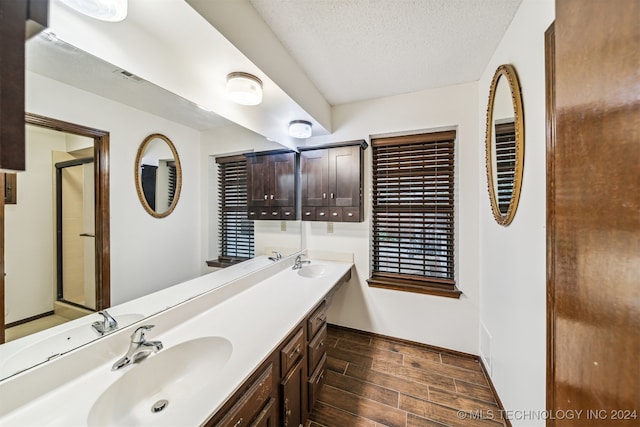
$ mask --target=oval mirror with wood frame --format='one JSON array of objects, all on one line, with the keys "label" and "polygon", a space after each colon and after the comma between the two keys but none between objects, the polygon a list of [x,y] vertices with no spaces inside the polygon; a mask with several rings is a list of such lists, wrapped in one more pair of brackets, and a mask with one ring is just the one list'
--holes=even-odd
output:
[{"label": "oval mirror with wood frame", "polygon": [[508,64],[498,66],[492,81],[488,101],[485,144],[486,148],[486,164],[488,188],[493,215],[498,224],[506,226],[512,222],[516,212],[519,200],[522,181],[524,161],[524,117],[521,92],[515,68]]},{"label": "oval mirror with wood frame", "polygon": [[164,135],[155,133],[145,138],[138,150],[135,162],[135,177],[137,194],[144,209],[155,218],[163,218],[169,215],[175,208],[179,199],[182,181],[181,165],[177,151],[170,139]]}]

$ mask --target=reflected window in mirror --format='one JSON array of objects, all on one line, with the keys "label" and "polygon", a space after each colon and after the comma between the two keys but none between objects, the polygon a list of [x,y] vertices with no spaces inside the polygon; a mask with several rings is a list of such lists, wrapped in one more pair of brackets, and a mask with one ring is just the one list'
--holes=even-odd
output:
[{"label": "reflected window in mirror", "polygon": [[494,120],[495,140],[495,181],[498,207],[501,214],[506,216],[513,192],[515,180],[516,147],[515,128],[515,124],[513,120],[508,120],[502,124]]},{"label": "reflected window in mirror", "polygon": [[159,134],[152,134],[145,139],[139,148],[136,158],[136,187],[140,201],[147,212],[157,218],[166,217],[174,210],[179,198],[181,183],[181,171],[179,157],[174,145],[166,136]]},{"label": "reflected window in mirror", "polygon": [[219,256],[217,261],[209,261],[208,266],[223,267],[255,257],[254,240],[254,221],[248,219],[247,190],[247,158],[242,155],[233,156],[217,157],[216,162],[218,166],[218,189],[219,227]]}]

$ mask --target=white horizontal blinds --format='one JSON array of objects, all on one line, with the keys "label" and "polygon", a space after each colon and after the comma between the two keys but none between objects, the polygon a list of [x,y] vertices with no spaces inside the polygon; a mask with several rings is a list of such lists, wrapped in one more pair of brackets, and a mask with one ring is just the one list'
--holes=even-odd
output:
[{"label": "white horizontal blinds", "polygon": [[501,124],[496,124],[495,129],[496,147],[495,145],[496,165],[496,184],[498,208],[501,214],[505,215],[508,211],[509,205],[514,191],[515,175],[516,151],[516,144],[515,125],[513,121]]},{"label": "white horizontal blinds", "polygon": [[454,285],[454,151],[455,131],[376,139],[372,139],[373,170],[373,278],[408,279],[443,285]]},{"label": "white horizontal blinds", "polygon": [[226,260],[248,259],[254,257],[254,226],[253,221],[247,218],[247,159],[243,156],[231,156],[216,158],[218,165],[218,182],[220,215],[219,224],[219,259]]}]

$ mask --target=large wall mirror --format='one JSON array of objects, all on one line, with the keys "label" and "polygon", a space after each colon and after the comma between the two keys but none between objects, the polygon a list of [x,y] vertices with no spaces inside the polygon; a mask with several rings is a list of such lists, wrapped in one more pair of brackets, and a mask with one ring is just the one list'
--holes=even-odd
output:
[{"label": "large wall mirror", "polygon": [[[268,150],[273,148],[263,137],[200,108],[195,104],[145,80],[123,76],[118,66],[104,61],[61,40],[43,34],[30,39],[26,44],[27,87],[31,86],[34,97],[27,99],[27,109],[51,117],[63,118],[68,114],[84,116],[78,123],[107,123],[102,128],[109,130],[108,122],[119,122],[127,108],[113,108],[112,101],[154,116],[158,119],[180,124],[196,131],[201,135],[202,152],[211,157],[233,153]],[[56,325],[46,325],[36,329],[31,328],[35,322],[29,319],[44,310],[35,309],[25,314],[7,294],[14,291],[7,288],[4,296],[9,317],[5,316],[7,323],[22,323],[9,329],[28,327],[30,332],[0,345],[0,379],[48,360],[29,349],[46,349],[51,354],[62,354],[99,337],[91,327],[92,323],[102,317],[94,313]],[[257,221],[255,225],[256,255],[270,255],[272,249],[280,250],[284,247],[299,249],[302,241],[300,221],[289,221],[284,225],[278,221]],[[125,311],[127,302],[119,301],[111,308],[109,299],[103,298],[103,304],[98,308],[108,308],[123,327],[166,308],[167,304],[150,304],[141,311]],[[217,175],[215,161],[211,159],[207,182],[195,183],[206,189],[206,222],[210,230],[218,230],[218,199],[215,190]],[[62,91],[65,86],[94,94],[96,102],[104,102],[104,108],[113,111],[113,116],[106,120],[84,103],[55,101],[68,98]],[[133,155],[124,160],[121,149],[115,149],[119,155],[110,155],[108,160],[112,182],[125,182],[132,186],[131,178]],[[112,257],[109,264],[105,264],[104,272],[116,277],[124,270],[135,276],[144,276],[146,269],[155,269],[153,265],[143,263],[132,265],[128,261]],[[111,197],[111,218],[125,216],[141,207],[136,203],[116,203]],[[218,244],[217,233],[211,232],[204,236],[205,256],[216,253]],[[112,298],[124,288],[140,287],[139,282],[111,280],[110,289]],[[127,222],[107,221],[107,230],[112,235],[122,235]],[[122,148],[132,142],[114,131],[111,135],[111,147]],[[12,371],[4,364],[16,349],[25,350],[15,359],[21,363]],[[34,193],[18,183],[22,191],[18,195],[18,206],[25,207],[26,198]],[[28,228],[36,233],[45,225],[52,225],[50,220],[30,221]],[[145,221],[144,231],[153,236],[159,224],[155,221]],[[149,139],[149,144],[164,145],[171,152],[170,146],[162,137]],[[36,88],[60,89],[59,97],[55,98]],[[79,340],[65,340],[70,330],[83,332]],[[192,293],[185,293],[187,299],[202,292],[202,288],[194,288]],[[157,205],[154,211],[166,215],[170,214],[171,207],[160,210]],[[180,163],[194,158],[181,152]],[[184,204],[188,199],[182,190],[180,204]],[[182,227],[182,224],[163,224],[162,227]],[[110,216],[105,209],[98,208],[96,212]],[[203,263],[203,272],[213,271]],[[64,336],[63,346],[54,346]],[[85,236],[80,238],[91,242],[93,237]],[[41,270],[43,260],[40,259],[37,270]],[[35,302],[36,296],[31,294],[29,300]],[[160,285],[166,287],[174,283],[168,282]],[[108,243],[103,253],[109,254]],[[25,269],[32,268],[31,264],[25,263]],[[53,101],[40,103],[41,98]],[[23,289],[23,285],[17,283],[16,288]],[[246,272],[255,267],[246,266]],[[179,159],[176,151],[173,159]]]},{"label": "large wall mirror", "polygon": [[487,111],[486,134],[486,164],[488,188],[493,216],[500,225],[507,226],[512,222],[517,209],[522,181],[524,158],[524,119],[521,92],[516,72],[513,66],[506,64],[498,67],[494,75],[491,85]]},{"label": "large wall mirror", "polygon": [[176,148],[169,138],[161,134],[151,134],[140,144],[135,161],[135,183],[138,196],[145,210],[154,217],[163,218],[169,215],[175,208],[179,199],[182,183],[182,173],[180,161]]}]

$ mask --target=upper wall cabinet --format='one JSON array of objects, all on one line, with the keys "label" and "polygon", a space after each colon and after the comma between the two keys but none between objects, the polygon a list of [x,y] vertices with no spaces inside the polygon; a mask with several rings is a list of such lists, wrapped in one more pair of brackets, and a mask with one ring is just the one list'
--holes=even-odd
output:
[{"label": "upper wall cabinet", "polygon": [[247,160],[247,192],[248,218],[255,220],[299,220],[296,208],[296,198],[298,182],[296,171],[298,167],[296,153],[292,151],[276,151],[246,154]]},{"label": "upper wall cabinet", "polygon": [[359,140],[318,147],[300,147],[301,191],[302,220],[313,221],[352,222],[360,222],[364,220],[363,197],[363,150],[368,146],[364,140]]}]

